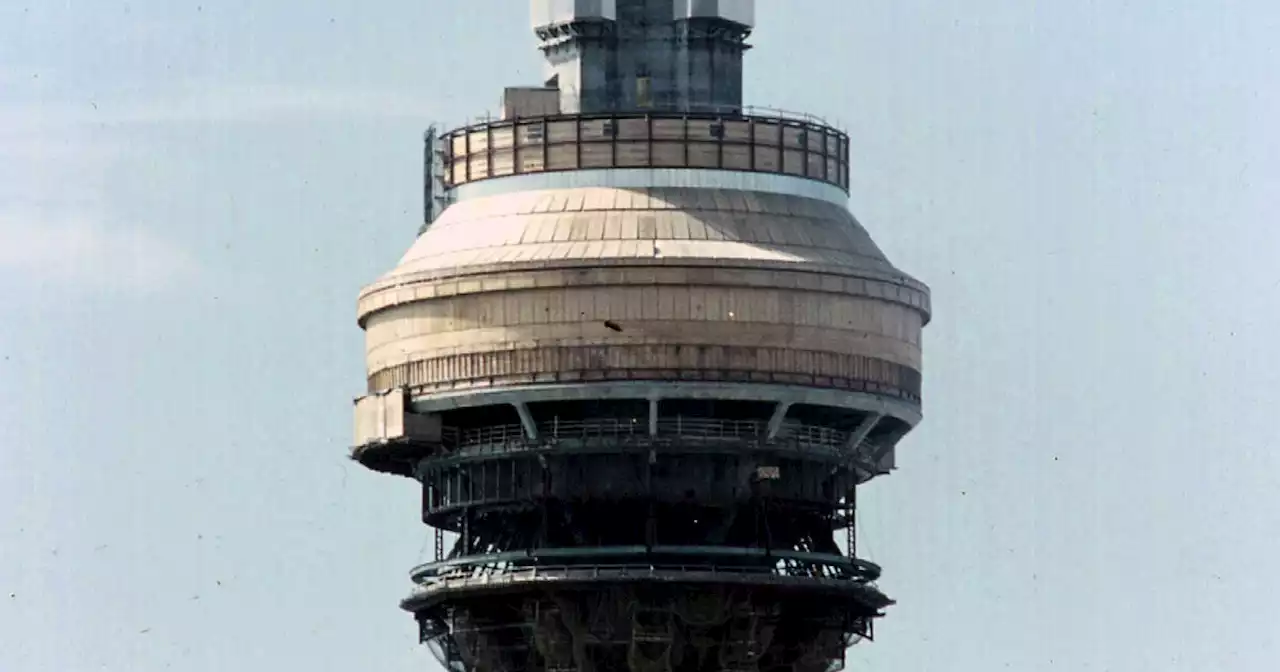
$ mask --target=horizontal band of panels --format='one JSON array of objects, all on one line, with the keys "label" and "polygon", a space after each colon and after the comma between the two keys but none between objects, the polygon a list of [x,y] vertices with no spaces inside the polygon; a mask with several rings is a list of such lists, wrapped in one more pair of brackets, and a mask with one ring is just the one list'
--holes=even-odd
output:
[{"label": "horizontal band of panels", "polygon": [[834,185],[847,192],[849,184],[849,137],[836,129],[810,121],[784,117],[691,115],[670,113],[643,114],[564,115],[489,122],[457,129],[440,138],[446,188],[497,177],[574,170],[623,168],[681,168],[714,169],[793,175]]},{"label": "horizontal band of panels", "polygon": [[633,190],[663,188],[727,190],[733,192],[759,192],[821,200],[844,208],[848,206],[849,194],[839,186],[798,176],[770,173],[688,168],[644,168],[621,171],[610,169],[583,169],[572,171],[533,173],[481,181],[458,186],[450,194],[450,202],[461,202],[472,199],[523,192],[600,187]]},{"label": "horizontal band of panels", "polygon": [[762,347],[728,346],[604,345],[600,346],[572,346],[470,353],[412,361],[378,370],[368,377],[368,388],[371,393],[402,387],[423,391],[441,391],[461,387],[484,387],[544,383],[619,380],[664,380],[778,383],[853,390],[897,398],[916,403],[920,402],[921,372],[900,364],[861,355]]}]

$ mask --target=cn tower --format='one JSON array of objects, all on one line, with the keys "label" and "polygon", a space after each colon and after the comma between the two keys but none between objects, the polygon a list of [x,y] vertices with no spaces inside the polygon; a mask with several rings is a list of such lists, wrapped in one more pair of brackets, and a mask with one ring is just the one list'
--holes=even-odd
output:
[{"label": "cn tower", "polygon": [[882,568],[857,556],[854,526],[858,487],[893,470],[897,443],[921,420],[921,336],[930,314],[929,288],[893,266],[849,210],[849,136],[814,116],[743,105],[743,67],[755,21],[753,0],[533,0],[532,22],[547,72],[541,85],[505,88],[502,116],[426,133],[425,223],[397,265],[360,292],[357,318],[366,335],[367,392],[355,402],[355,460],[373,470],[412,479],[422,485],[421,517],[436,539],[433,561],[415,568],[402,607],[418,621],[420,639],[453,672],[828,672],[843,666],[846,648],[867,638],[893,601],[876,586]]}]

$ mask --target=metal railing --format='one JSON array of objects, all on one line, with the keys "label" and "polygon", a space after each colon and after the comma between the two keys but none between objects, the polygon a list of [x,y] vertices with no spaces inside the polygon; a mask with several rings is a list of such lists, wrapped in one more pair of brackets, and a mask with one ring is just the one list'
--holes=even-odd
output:
[{"label": "metal railing", "polygon": [[452,130],[442,136],[443,183],[448,188],[497,177],[590,169],[640,168],[733,170],[794,176],[829,183],[847,192],[849,187],[849,142],[846,134],[818,120],[776,112],[764,116],[743,111],[722,114],[711,112],[684,113],[671,111],[562,114],[491,121]]},{"label": "metal railing", "polygon": [[470,571],[460,570],[434,576],[417,584],[410,599],[427,597],[434,593],[471,588],[500,588],[518,584],[547,582],[568,583],[603,581],[673,581],[783,585],[879,592],[874,583],[857,576],[813,575],[762,570],[758,568],[697,564],[635,564],[553,565],[494,568],[474,568]]},{"label": "metal railing", "polygon": [[648,426],[647,419],[635,418],[602,418],[580,421],[561,421],[557,419],[538,424],[539,438],[553,441],[573,439],[585,440],[598,439],[615,439],[648,435]]},{"label": "metal railing", "polygon": [[783,422],[778,435],[779,439],[795,441],[801,444],[834,448],[845,447],[850,437],[850,432],[822,426],[810,425],[797,422]]},{"label": "metal railing", "polygon": [[[537,424],[538,440],[531,441],[521,424],[504,424],[462,429],[446,426],[442,431],[442,442],[447,447],[455,449],[482,446],[500,446],[552,442],[564,440],[620,439],[650,436],[647,418],[601,418],[586,420],[561,421],[557,419]],[[769,440],[767,422],[756,420],[735,420],[669,416],[658,419],[656,436],[704,440]],[[781,423],[773,440],[810,446],[836,449],[847,447],[851,432],[833,428],[788,421]]]},{"label": "metal railing", "polygon": [[470,428],[442,427],[442,443],[446,446],[454,448],[487,445],[501,445],[526,442],[527,437],[521,424],[502,424]]},{"label": "metal railing", "polygon": [[[696,110],[692,107],[686,109],[651,111],[640,109],[629,111],[619,111],[618,114],[632,114],[636,115],[653,114],[699,116],[714,116],[732,119],[740,116],[767,118],[824,126],[843,132],[846,125],[839,119],[831,119],[811,113],[765,105],[718,106],[710,105],[699,105]],[[505,119],[487,110],[485,113],[466,118],[456,129],[460,129],[528,119],[530,118]],[[456,128],[448,124],[437,124],[433,127]]]},{"label": "metal railing", "polygon": [[660,418],[657,424],[658,434],[691,438],[718,440],[765,439],[767,435],[767,423],[753,420],[725,420],[694,418],[687,418],[677,416],[673,418]]},{"label": "metal railing", "polygon": [[[770,117],[790,121],[796,121],[839,129],[843,128],[841,123],[832,123],[825,118],[814,114],[775,107],[756,105],[741,106],[741,113],[745,116]],[[713,108],[709,111],[718,114],[731,114],[734,109],[728,108],[717,110]]]},{"label": "metal railing", "polygon": [[864,560],[837,555],[784,550],[767,551],[759,548],[684,546],[657,546],[648,551],[643,547],[621,547],[542,549],[528,552],[516,551],[457,558],[420,565],[411,572],[412,581],[419,584],[464,578],[475,578],[540,568],[544,570],[589,568],[593,571],[644,568],[648,571],[697,571],[719,573],[770,575],[785,578],[810,579],[818,578],[869,583],[879,578],[881,571],[879,566]]}]

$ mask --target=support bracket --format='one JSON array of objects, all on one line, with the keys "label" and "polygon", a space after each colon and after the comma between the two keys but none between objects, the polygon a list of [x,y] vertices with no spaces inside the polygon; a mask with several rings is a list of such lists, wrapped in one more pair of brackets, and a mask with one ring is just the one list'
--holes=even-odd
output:
[{"label": "support bracket", "polygon": [[850,435],[845,445],[846,450],[853,452],[857,452],[863,442],[880,421],[885,417],[883,413],[875,413],[866,417]]}]

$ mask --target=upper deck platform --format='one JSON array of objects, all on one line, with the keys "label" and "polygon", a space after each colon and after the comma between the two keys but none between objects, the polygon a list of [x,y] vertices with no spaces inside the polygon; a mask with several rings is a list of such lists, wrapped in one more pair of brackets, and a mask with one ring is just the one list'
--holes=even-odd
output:
[{"label": "upper deck platform", "polygon": [[847,193],[849,186],[849,146],[847,134],[814,119],[780,114],[771,116],[752,114],[713,115],[657,112],[561,115],[488,121],[460,128],[445,134],[441,140],[446,188],[504,176],[589,169],[666,168],[715,169],[796,176],[834,185]]}]

